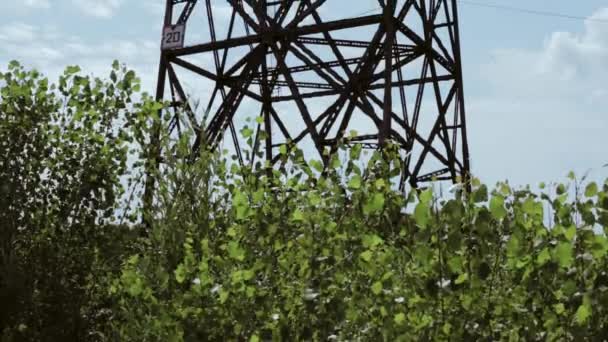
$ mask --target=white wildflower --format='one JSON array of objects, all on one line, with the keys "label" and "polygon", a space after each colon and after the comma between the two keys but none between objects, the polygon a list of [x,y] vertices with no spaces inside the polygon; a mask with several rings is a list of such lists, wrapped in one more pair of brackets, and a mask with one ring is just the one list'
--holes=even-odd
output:
[{"label": "white wildflower", "polygon": [[314,292],[312,289],[308,288],[305,291],[304,295],[304,299],[307,300],[311,301],[315,299],[319,296],[319,294]]},{"label": "white wildflower", "polygon": [[445,288],[449,286],[451,284],[451,280],[449,279],[443,279],[439,281],[438,281],[437,285],[441,288]]},{"label": "white wildflower", "polygon": [[211,293],[214,294],[218,292],[221,288],[222,286],[220,284],[216,284],[211,290]]},{"label": "white wildflower", "polygon": [[272,319],[275,321],[277,321],[279,318],[279,314],[276,314],[276,313],[272,315]]},{"label": "white wildflower", "polygon": [[395,298],[395,302],[398,303],[403,303],[404,301],[404,297],[397,297],[399,298]]},{"label": "white wildflower", "polygon": [[201,283],[200,277],[199,279],[198,277],[196,278],[191,282],[196,285],[200,285]]},{"label": "white wildflower", "polygon": [[588,253],[581,254],[577,256],[577,259],[582,259],[586,261],[592,261],[594,259],[592,254]]}]

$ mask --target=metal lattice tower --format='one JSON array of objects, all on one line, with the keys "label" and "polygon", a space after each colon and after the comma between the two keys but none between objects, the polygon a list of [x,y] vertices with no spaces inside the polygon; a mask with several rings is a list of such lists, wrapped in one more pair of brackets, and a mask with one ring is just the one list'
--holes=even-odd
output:
[{"label": "metal lattice tower", "polygon": [[[457,9],[456,0],[377,0],[375,13],[332,19],[326,18],[348,11],[349,0],[167,0],[156,98],[186,108],[184,117],[173,117],[170,128],[178,134],[185,125],[190,125],[198,135],[192,142],[193,153],[199,150],[204,141],[211,149],[229,143],[241,162],[245,164],[239,131],[246,125],[245,117],[260,117],[251,128],[254,150],[263,152],[261,159],[274,165],[280,160],[280,146],[295,144],[327,161],[325,150],[335,150],[336,142],[341,141],[374,149],[383,146],[388,139],[403,148],[403,167],[402,184],[408,183],[415,187],[434,179],[452,181],[468,178],[469,166]],[[206,90],[189,94],[201,101],[202,110],[193,110],[184,84],[199,85]],[[185,112],[169,110],[165,115]],[[360,133],[353,136],[351,129]]]}]

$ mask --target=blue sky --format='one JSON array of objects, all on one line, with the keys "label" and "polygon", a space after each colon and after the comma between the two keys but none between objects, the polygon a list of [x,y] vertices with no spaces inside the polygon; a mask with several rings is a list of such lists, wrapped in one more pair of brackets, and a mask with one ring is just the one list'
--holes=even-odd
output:
[{"label": "blue sky", "polygon": [[[603,0],[463,0],[459,8],[470,146],[474,173],[488,182],[508,179],[515,184],[523,184],[564,180],[568,171],[573,170],[581,174],[592,168],[594,177],[608,178],[608,168],[601,167],[608,162],[608,112],[608,4]],[[5,69],[10,60],[16,59],[28,66],[36,67],[54,78],[66,65],[79,64],[84,69],[97,75],[106,75],[112,59],[119,59],[138,71],[147,91],[153,91],[158,59],[163,0],[5,0],[0,2],[0,69]],[[339,15],[357,14],[377,7],[377,0],[328,0]],[[574,20],[545,16],[539,16],[484,7],[479,3],[525,8],[584,17],[589,20]]]}]

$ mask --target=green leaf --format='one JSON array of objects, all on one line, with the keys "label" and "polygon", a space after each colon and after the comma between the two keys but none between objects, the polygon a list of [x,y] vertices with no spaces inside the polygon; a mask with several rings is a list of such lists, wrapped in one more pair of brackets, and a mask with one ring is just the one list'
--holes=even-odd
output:
[{"label": "green leaf", "polygon": [[487,202],[488,198],[488,189],[486,185],[481,185],[473,194],[473,199],[475,203]]},{"label": "green leaf", "polygon": [[320,195],[319,194],[314,192],[310,192],[308,195],[309,203],[313,206],[317,206],[321,204],[322,203],[322,199]]},{"label": "green leaf", "polygon": [[355,161],[359,159],[361,155],[362,149],[362,145],[358,144],[357,144],[353,146],[350,151],[350,157],[352,161]]},{"label": "green leaf", "polygon": [[553,306],[556,314],[561,315],[566,311],[565,307],[563,303],[559,303]]},{"label": "green leaf", "polygon": [[520,244],[520,240],[517,236],[513,235],[514,236],[511,236],[507,243],[507,255],[509,259],[516,258],[518,258],[520,253],[521,246]]},{"label": "green leaf", "polygon": [[366,203],[363,208],[364,214],[367,215],[374,214],[379,212],[383,210],[385,202],[385,198],[383,193],[375,193],[372,197],[368,198]]},{"label": "green leaf", "polygon": [[286,155],[287,153],[287,146],[283,144],[279,147],[279,151],[281,155]]},{"label": "green leaf", "polygon": [[559,243],[554,252],[554,257],[561,267],[566,268],[570,267],[574,260],[573,256],[573,252],[571,243],[565,242],[561,242],[563,243]]},{"label": "green leaf", "polygon": [[543,211],[542,204],[535,201],[533,197],[528,197],[524,202],[522,206],[522,209],[524,213],[531,215],[543,215]]},{"label": "green leaf", "polygon": [[349,181],[348,184],[348,188],[352,190],[357,190],[361,188],[361,180],[362,182],[361,176],[355,174]]},{"label": "green leaf", "polygon": [[245,251],[244,249],[240,247],[239,243],[235,241],[232,241],[228,243],[228,253],[230,257],[234,259],[239,261],[243,261],[245,258]]},{"label": "green leaf", "polygon": [[428,189],[420,193],[419,197],[420,203],[422,203],[426,205],[429,205],[433,198],[433,194],[432,189]]},{"label": "green leaf", "polygon": [[548,248],[544,248],[539,254],[537,257],[536,261],[539,266],[542,266],[546,264],[547,262],[551,260],[551,255]]},{"label": "green leaf", "polygon": [[337,154],[334,154],[331,159],[331,168],[335,170],[339,169],[341,165],[341,162]]},{"label": "green leaf", "polygon": [[363,246],[369,249],[372,249],[382,244],[383,244],[383,239],[377,235],[375,234],[371,234],[369,235],[364,235],[362,239]]},{"label": "green leaf", "polygon": [[182,264],[180,264],[176,270],[174,272],[176,280],[179,284],[181,284],[185,281],[186,275],[186,270],[184,265]]},{"label": "green leaf", "polygon": [[590,198],[596,196],[598,192],[598,186],[595,182],[591,182],[593,183],[588,184],[585,191],[585,196]]},{"label": "green leaf", "polygon": [[221,304],[224,304],[227,300],[229,296],[230,293],[227,291],[223,289],[220,289],[219,292],[219,299]]},{"label": "green leaf", "polygon": [[406,319],[406,317],[404,313],[399,313],[394,316],[394,320],[395,324],[399,325],[400,326],[404,324]]},{"label": "green leaf", "polygon": [[81,71],[81,68],[78,66],[68,66],[65,71],[65,73],[71,75],[71,74],[75,74]]},{"label": "green leaf", "polygon": [[253,334],[249,340],[249,342],[259,342],[260,340],[260,338],[256,335],[254,333],[254,336]]},{"label": "green leaf", "polygon": [[587,323],[592,314],[592,310],[591,305],[589,298],[585,296],[582,303],[577,310],[575,314],[575,322],[579,325],[583,325]]},{"label": "green leaf", "polygon": [[572,241],[576,235],[577,230],[576,226],[572,225],[564,231],[564,235],[568,241]]},{"label": "green leaf", "polygon": [[422,202],[420,202],[416,207],[414,211],[414,219],[417,225],[422,228],[424,229],[427,227],[428,223],[430,220],[430,216],[429,209],[428,205]]},{"label": "green leaf", "polygon": [[293,213],[291,218],[293,221],[300,222],[304,221],[304,216],[303,212],[299,209],[296,209]]},{"label": "green leaf", "polygon": [[381,282],[375,282],[374,284],[373,282],[372,288],[371,286],[372,291],[375,295],[379,295],[382,291],[383,290],[383,286]]},{"label": "green leaf", "polygon": [[243,138],[249,138],[253,135],[254,131],[248,127],[244,127],[241,131]]},{"label": "green leaf", "polygon": [[447,263],[449,267],[450,271],[454,272],[455,273],[462,273],[463,267],[463,258],[460,256],[454,256],[449,259],[448,259]]},{"label": "green leaf", "polygon": [[81,110],[77,110],[75,114],[74,115],[73,120],[77,122],[81,120],[84,116],[84,112]]},{"label": "green leaf", "polygon": [[504,183],[500,183],[498,187],[500,194],[502,194],[504,196],[508,196],[512,193],[512,189],[511,188],[508,184]]},{"label": "green leaf", "polygon": [[423,265],[427,265],[430,264],[432,258],[433,252],[430,247],[426,245],[422,245],[417,248],[416,248],[414,253],[416,261]]},{"label": "green leaf", "polygon": [[133,70],[129,70],[124,76],[125,80],[129,82],[132,82],[136,77],[136,75],[134,71]]},{"label": "green leaf", "polygon": [[244,270],[243,273],[243,277],[242,275],[243,280],[247,281],[253,279],[254,275],[255,277],[255,272],[252,270]]},{"label": "green leaf", "polygon": [[233,203],[234,207],[236,210],[236,218],[238,219],[242,219],[246,218],[249,211],[249,200],[247,196],[243,193],[241,192],[237,192],[233,197]]},{"label": "green leaf", "polygon": [[367,250],[360,254],[360,256],[363,260],[367,262],[371,261],[371,260],[373,256],[373,252],[369,250]]},{"label": "green leaf", "polygon": [[608,250],[608,241],[605,236],[597,235],[596,235],[593,242],[592,247],[591,246],[593,256],[597,259],[601,259],[602,258],[607,254]]},{"label": "green leaf", "polygon": [[11,60],[8,65],[9,69],[16,69],[20,67],[20,63],[19,62],[15,60]]},{"label": "green leaf", "polygon": [[462,275],[461,273],[455,281],[455,284],[458,285],[465,283],[469,278],[468,273],[463,273]]},{"label": "green leaf", "polygon": [[492,215],[496,220],[501,220],[505,218],[507,214],[507,212],[504,206],[504,197],[502,196],[496,195],[498,196],[493,196],[490,201],[490,206],[489,208]]},{"label": "green leaf", "polygon": [[320,161],[316,160],[311,160],[309,164],[316,170],[319,172],[323,172],[324,168],[323,164]]}]

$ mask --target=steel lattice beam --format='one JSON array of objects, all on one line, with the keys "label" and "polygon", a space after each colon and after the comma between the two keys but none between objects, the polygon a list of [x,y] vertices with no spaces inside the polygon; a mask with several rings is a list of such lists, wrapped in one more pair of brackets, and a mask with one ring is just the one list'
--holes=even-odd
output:
[{"label": "steel lattice beam", "polygon": [[[395,141],[404,151],[402,184],[408,183],[415,187],[434,179],[467,180],[470,171],[456,0],[380,0],[377,14],[335,20],[322,20],[319,9],[336,0],[257,0],[166,0],[165,31],[182,38],[189,21],[201,14],[209,28],[196,34],[208,38],[162,49],[156,99],[163,100],[170,94],[172,103],[183,104],[188,101],[178,73],[187,72],[211,83],[212,87],[205,102],[209,120],[204,122],[188,107],[186,120],[199,134],[192,143],[193,154],[204,145],[215,148],[224,140],[231,139],[241,162],[243,157],[237,132],[242,122],[238,115],[252,106],[243,107],[244,100],[253,101],[261,118],[255,132],[254,149],[263,149],[264,159],[274,164],[280,160],[276,149],[284,145],[303,144],[307,139],[325,162],[324,148],[329,147],[333,152],[339,141],[351,145],[360,144],[366,148],[380,148],[389,140]],[[360,120],[365,120],[374,132],[347,137],[346,131]],[[345,32],[362,29],[369,33],[368,39],[345,39]],[[217,3],[231,8],[231,16],[218,23]],[[213,63],[202,63],[194,57],[208,55]],[[263,131],[267,137],[265,144],[259,141]],[[184,119],[175,117],[175,128]],[[291,106],[289,111],[279,109],[287,105]],[[254,152],[249,165],[254,165]]]}]

